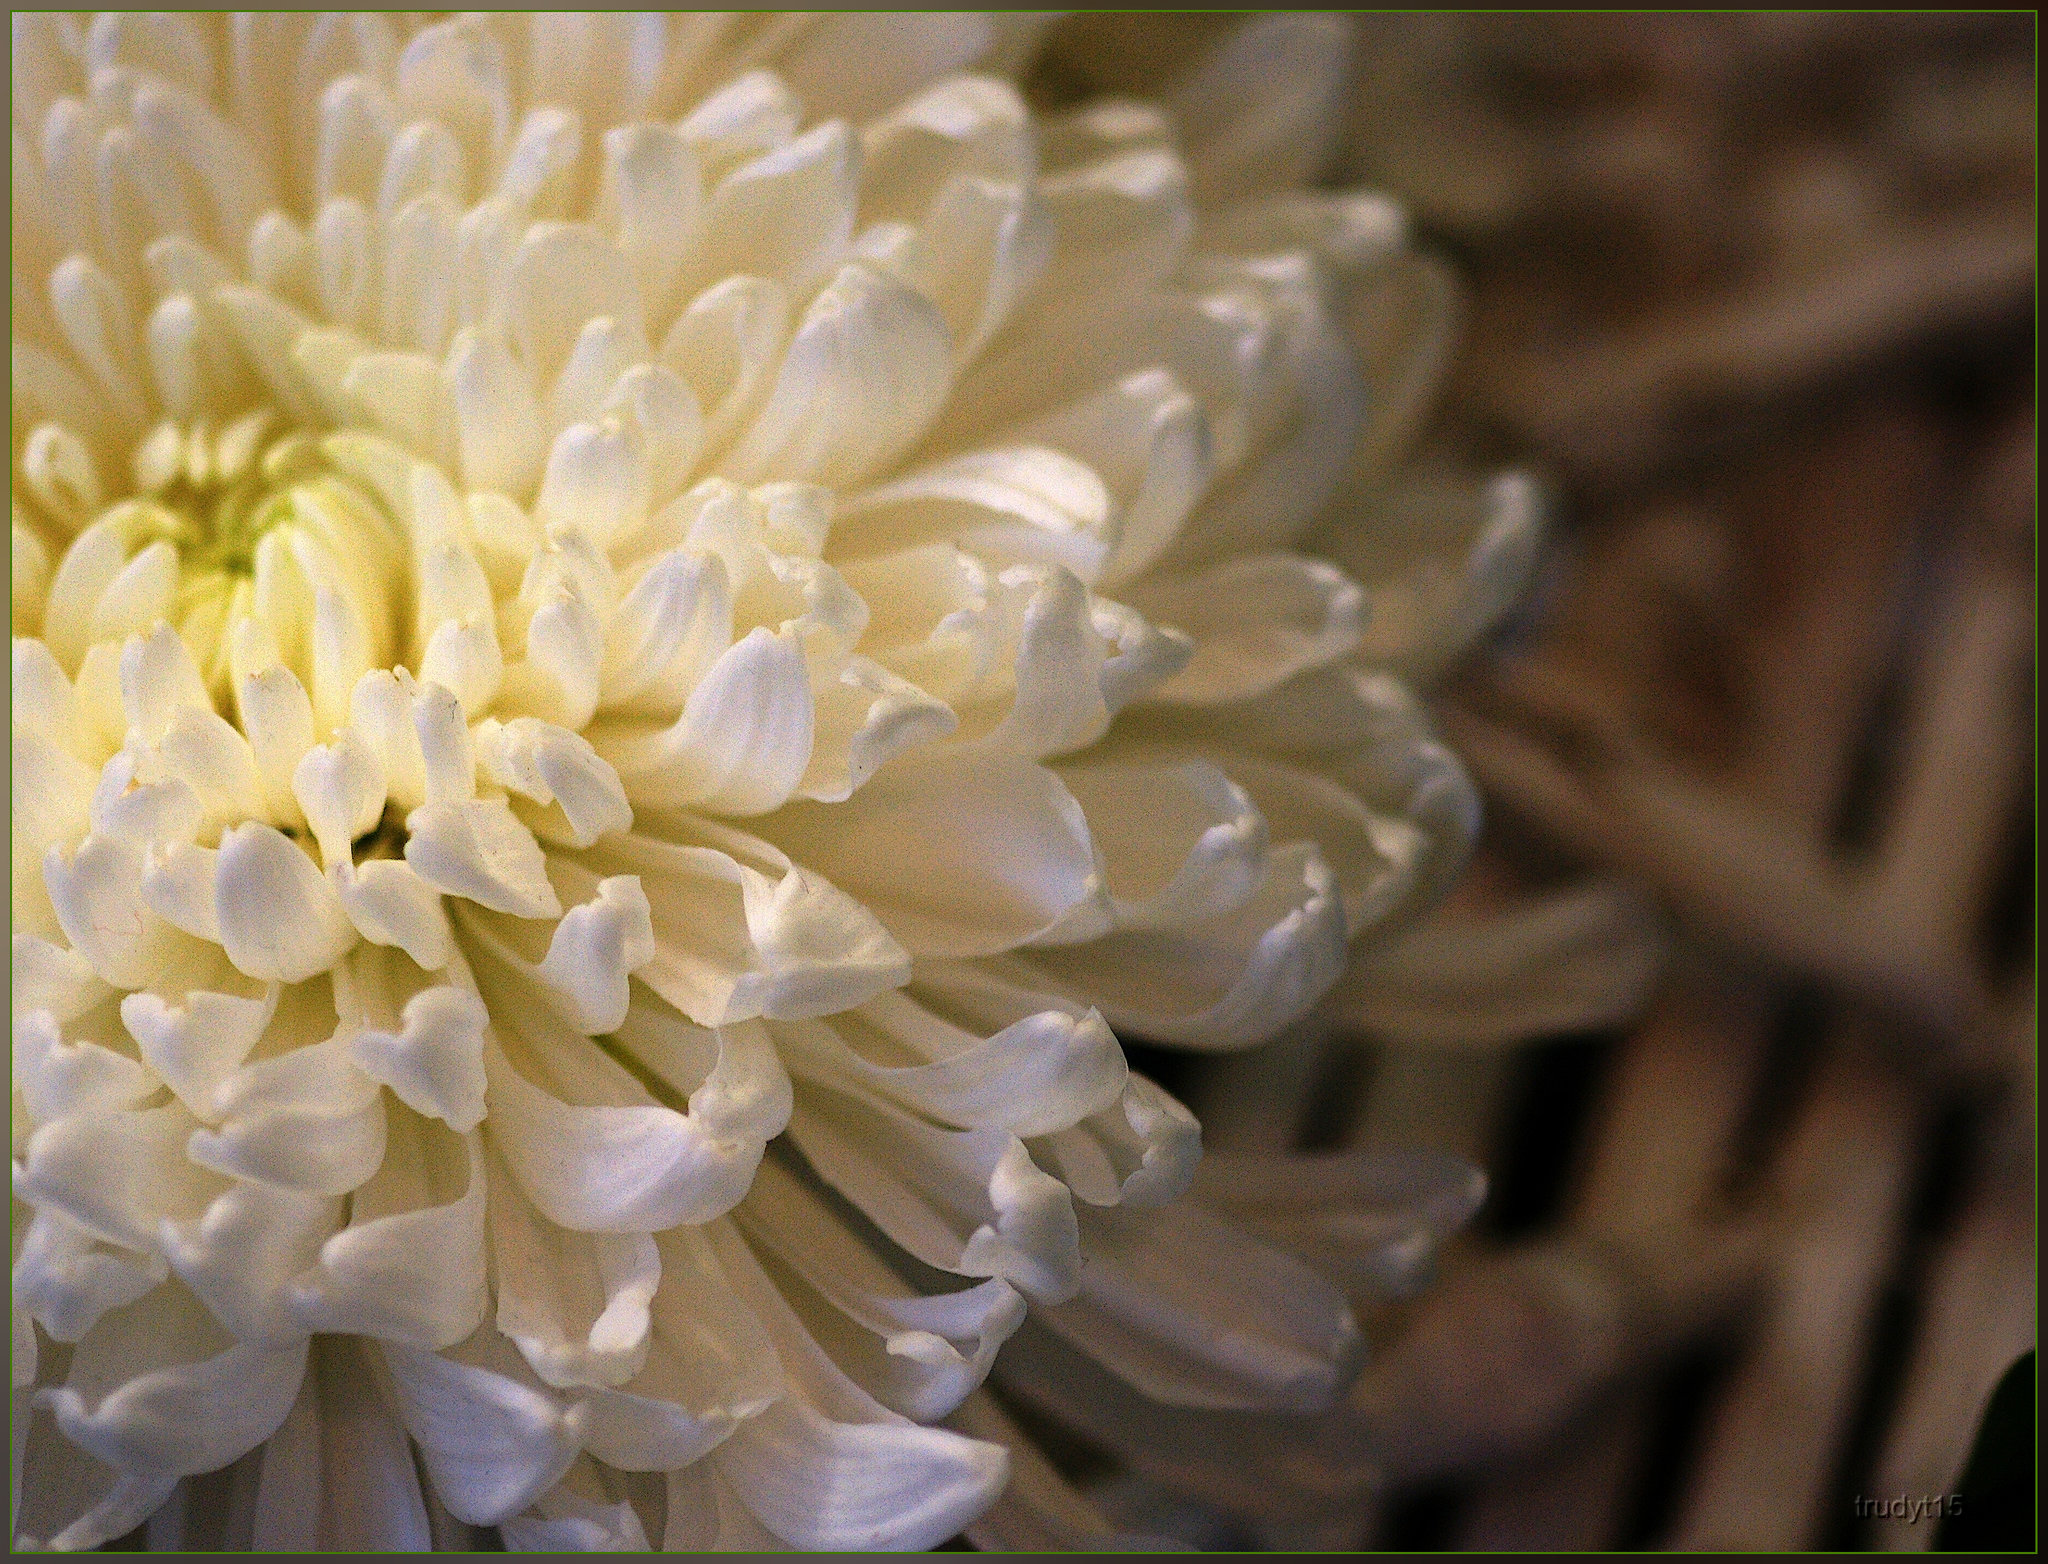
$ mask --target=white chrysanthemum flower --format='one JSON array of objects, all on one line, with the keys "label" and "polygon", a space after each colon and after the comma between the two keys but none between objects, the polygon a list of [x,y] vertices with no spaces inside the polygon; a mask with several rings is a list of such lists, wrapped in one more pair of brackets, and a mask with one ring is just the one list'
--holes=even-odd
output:
[{"label": "white chrysanthemum flower", "polygon": [[[1531,529],[1521,488],[1388,490],[1381,471],[1441,352],[1443,318],[1384,201],[1276,192],[1302,127],[1264,112],[1251,85],[1327,23],[1261,24],[1168,114],[1115,102],[1038,123],[999,73],[1029,42],[1020,23],[942,16],[247,16],[17,15],[14,22],[13,1043],[17,1535],[76,1549],[126,1534],[198,1475],[236,1464],[180,1537],[267,1547],[426,1547],[453,1517],[525,1546],[931,1546],[992,1502],[1005,1451],[942,1428],[1026,1312],[1147,1394],[1196,1406],[1311,1406],[1338,1385],[1354,1338],[1341,1289],[1190,1200],[1197,1125],[1125,1062],[1114,1032],[1209,1050],[1267,1038],[1324,993],[1358,931],[1399,920],[1443,883],[1470,838],[1472,792],[1395,675],[1433,669],[1496,612]],[[1405,1189],[1374,1238],[1392,1265],[1466,1208],[1456,1173]],[[1293,549],[1345,483],[1355,494],[1339,567]]]}]

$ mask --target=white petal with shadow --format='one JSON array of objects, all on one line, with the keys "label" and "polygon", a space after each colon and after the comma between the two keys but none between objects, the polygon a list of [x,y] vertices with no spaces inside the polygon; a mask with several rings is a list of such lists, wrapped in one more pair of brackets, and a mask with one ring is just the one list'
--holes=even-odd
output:
[{"label": "white petal with shadow", "polygon": [[1061,780],[1083,808],[1102,870],[1107,899],[1100,916],[1062,926],[1041,937],[1041,944],[1067,944],[1091,939],[1111,929],[1168,930],[1229,913],[1251,899],[1265,876],[1269,825],[1247,794],[1210,762],[1192,757],[1114,756],[1100,763],[1081,761],[1059,767]]},{"label": "white petal with shadow", "polygon": [[1294,842],[1269,854],[1265,879],[1251,899],[1227,914],[1169,930],[1120,931],[1086,944],[1035,950],[1028,957],[1012,956],[1021,980],[1090,997],[1121,1034],[1205,1049],[1236,1049],[1261,1042],[1307,1011],[1341,975],[1345,958],[1345,921],[1335,878],[1311,843]]},{"label": "white petal with shadow", "polygon": [[12,1032],[12,1078],[23,1105],[34,1122],[44,1124],[76,1114],[110,1112],[133,1108],[160,1090],[160,1080],[145,1063],[89,1040],[66,1040],[52,1012],[33,1009],[14,1018]]},{"label": "white petal with shadow", "polygon": [[1534,484],[1523,474],[1509,473],[1482,483],[1460,478],[1413,481],[1362,501],[1343,523],[1316,533],[1309,543],[1362,583],[1372,612],[1358,649],[1364,664],[1428,684],[1442,674],[1504,615],[1527,587],[1545,529],[1541,501]]},{"label": "white petal with shadow", "polygon": [[652,1552],[642,1521],[629,1500],[609,1498],[593,1463],[582,1457],[555,1486],[539,1496],[529,1509],[502,1522],[499,1531],[508,1552]]},{"label": "white petal with shadow", "polygon": [[1413,1291],[1427,1279],[1429,1264],[1442,1242],[1466,1223],[1484,1201],[1488,1185],[1484,1174],[1463,1160],[1440,1152],[1416,1149],[1295,1156],[1212,1156],[1195,1175],[1195,1199],[1305,1260],[1344,1288],[1367,1286],[1399,1296]]},{"label": "white petal with shadow", "polygon": [[223,948],[239,970],[259,980],[296,983],[330,969],[359,938],[333,888],[301,847],[271,826],[249,822],[223,835],[214,886]]},{"label": "white petal with shadow", "polygon": [[1096,578],[1117,541],[1117,519],[1110,492],[1096,472],[1082,461],[1047,446],[1025,446],[975,450],[846,497],[835,513],[832,545],[835,557],[873,557],[937,541],[952,542],[997,565],[1025,562],[1063,565],[1087,582]]},{"label": "white petal with shadow", "polygon": [[829,1357],[870,1396],[900,1414],[927,1424],[946,1415],[984,1380],[1000,1346],[1024,1319],[1025,1301],[1009,1283],[994,1278],[963,1289],[926,1291],[905,1281],[810,1188],[775,1162],[765,1163],[734,1219],[782,1295]]},{"label": "white petal with shadow", "polygon": [[1093,1206],[1126,1205],[1136,1207],[1162,1205],[1180,1197],[1194,1175],[1202,1152],[1200,1125],[1188,1110],[1146,1077],[1129,1074],[1116,1101],[1075,1123],[1029,1141],[1034,1158],[1062,1180],[1079,1199]]},{"label": "white petal with shadow", "polygon": [[1066,1188],[1036,1167],[1022,1141],[1001,1130],[948,1131],[859,1088],[805,1083],[790,1122],[790,1138],[822,1177],[900,1245],[928,1265],[967,1276],[1003,1278],[1036,1299],[1072,1297],[1082,1267],[1073,1207]]},{"label": "white petal with shadow", "polygon": [[1082,1215],[1089,1259],[1076,1300],[1043,1312],[1044,1325],[1151,1397],[1172,1405],[1223,1409],[1313,1411],[1328,1405],[1346,1382],[1361,1342],[1343,1293],[1300,1262],[1256,1240],[1187,1199],[1156,1210],[1136,1213],[1119,1208],[1086,1208]]},{"label": "white petal with shadow", "polygon": [[255,997],[195,989],[174,1005],[155,992],[136,992],[123,997],[120,1008],[123,1022],[146,1061],[197,1118],[216,1119],[215,1093],[255,1049],[277,1008],[279,987],[272,983]]},{"label": "white petal with shadow", "polygon": [[545,877],[543,855],[531,831],[519,821],[503,799],[472,799],[460,802],[429,803],[407,815],[406,861],[423,880],[445,894],[467,898],[495,911],[526,918],[557,917],[563,911]]},{"label": "white petal with shadow", "polygon": [[290,1283],[316,1257],[322,1243],[340,1222],[342,1204],[337,1197],[238,1181],[214,1200],[196,1221],[165,1221],[161,1244],[173,1270],[235,1339],[286,1347],[308,1333],[290,1309]]},{"label": "white petal with shadow", "polygon": [[[681,1222],[703,1222],[729,1208],[743,1193],[767,1140],[780,1130],[776,1084],[781,1074],[772,1057],[735,1039],[730,1053],[721,1041],[714,1066],[689,1093],[689,1112],[679,1112],[654,1098],[634,1074],[594,1043],[574,1033],[510,980],[483,966],[479,976],[507,1047],[486,1043],[494,1144],[521,1187],[545,1217],[577,1231],[620,1233],[659,1231]],[[621,1045],[631,1051],[652,1029],[651,1021]]]},{"label": "white petal with shadow", "polygon": [[1333,662],[1358,646],[1368,624],[1365,594],[1342,571],[1322,561],[1289,554],[1240,557],[1202,571],[1177,576],[1154,575],[1128,585],[1123,596],[1147,617],[1190,633],[1195,652],[1186,667],[1149,693],[1152,700],[1199,704],[1251,698],[1267,692],[1298,672]]},{"label": "white petal with shadow", "polygon": [[485,1185],[481,1148],[476,1134],[458,1135],[443,1125],[394,1108],[388,1152],[374,1177],[351,1193],[349,1223],[324,1241],[313,1264],[293,1280],[288,1294],[293,1316],[308,1330],[368,1335],[425,1348],[445,1347],[466,1337],[481,1318],[487,1302],[484,1243]]},{"label": "white petal with shadow", "polygon": [[353,1027],[348,1036],[349,1058],[364,1075],[388,1088],[413,1111],[445,1122],[458,1133],[468,1133],[484,1116],[483,1034],[489,1018],[480,998],[465,985],[435,981],[423,971],[379,950],[358,952],[343,973],[344,1001]]},{"label": "white petal with shadow", "polygon": [[1009,1461],[1001,1447],[968,1440],[944,1430],[921,1427],[886,1410],[845,1377],[818,1348],[732,1231],[714,1227],[712,1237],[737,1288],[770,1331],[794,1392],[745,1423],[712,1456],[718,1474],[771,1534],[805,1549],[931,1548],[995,1500],[1007,1475]]},{"label": "white petal with shadow", "polygon": [[580,1403],[567,1405],[533,1381],[511,1343],[487,1327],[447,1354],[381,1341],[378,1346],[388,1370],[400,1419],[416,1441],[437,1493],[454,1516],[473,1525],[494,1525],[519,1512],[558,1481],[578,1452],[588,1412]]},{"label": "white petal with shadow", "polygon": [[612,1466],[634,1471],[672,1471],[698,1461],[785,1392],[785,1381],[774,1347],[752,1310],[739,1296],[702,1228],[679,1227],[655,1237],[663,1278],[650,1307],[652,1331],[643,1368],[622,1386],[593,1389],[587,1403],[586,1441],[592,1453]]},{"label": "white petal with shadow", "polygon": [[608,722],[591,731],[596,752],[614,767],[635,807],[691,807],[718,814],[751,815],[773,810],[789,798],[812,760],[814,716],[810,675],[798,636],[757,627],[721,654],[691,691],[680,716],[668,727]]},{"label": "white petal with shadow", "polygon": [[559,1389],[622,1385],[640,1372],[650,1347],[649,1302],[661,1280],[661,1265],[653,1239],[646,1233],[577,1233],[557,1227],[538,1214],[498,1164],[491,1175],[495,1187],[489,1202],[497,1303],[496,1327],[514,1342],[542,1381]]},{"label": "white petal with shadow", "polygon": [[[53,1209],[38,1210],[24,1225],[17,1214],[16,1250],[11,1280],[17,1334],[33,1351],[34,1330],[21,1331],[30,1318],[58,1342],[76,1342],[106,1313],[136,1301],[164,1281],[170,1271],[162,1257],[108,1244]],[[17,1384],[34,1382],[34,1365],[16,1365]]]},{"label": "white petal with shadow", "polygon": [[1039,935],[1097,890],[1094,858],[1082,812],[1051,771],[977,746],[902,756],[844,803],[826,806],[795,802],[761,824],[777,846],[857,899],[914,955],[974,956],[1010,948]]},{"label": "white petal with shadow", "polygon": [[903,982],[909,959],[866,907],[760,839],[707,821],[648,813],[642,820],[648,834],[622,833],[608,838],[578,860],[584,872],[636,875],[649,904],[656,951],[635,975],[700,1026],[722,1026],[754,1016],[792,1017],[836,1012]]},{"label": "white petal with shadow", "polygon": [[225,1079],[215,1093],[216,1126],[195,1129],[186,1149],[192,1162],[226,1175],[317,1193],[344,1195],[378,1170],[386,1148],[386,1111],[379,1086],[352,1063],[347,1036],[340,1032],[324,1040],[248,1064]]},{"label": "white petal with shadow", "polygon": [[78,1346],[66,1384],[36,1392],[37,1406],[49,1409],[67,1439],[116,1471],[115,1486],[99,1505],[50,1540],[58,1550],[88,1549],[128,1532],[159,1506],[179,1478],[225,1465],[269,1437],[289,1412],[303,1372],[306,1348],[303,1340],[281,1348],[231,1340],[182,1287],[171,1286],[104,1317]]},{"label": "white petal with shadow", "polygon": [[179,1104],[146,1110],[81,1112],[41,1125],[30,1138],[13,1174],[15,1195],[39,1207],[53,1208],[102,1240],[137,1252],[156,1252],[164,1220],[198,1217],[225,1187],[222,1179],[186,1159],[185,1146],[196,1122]]},{"label": "white petal with shadow", "polygon": [[847,265],[807,308],[767,398],[752,425],[719,463],[719,470],[738,481],[797,480],[848,488],[878,472],[917,441],[942,406],[952,385],[951,347],[944,321],[923,295],[861,264]]},{"label": "white petal with shadow", "polygon": [[32,934],[14,933],[11,946],[11,1003],[14,1016],[36,1011],[48,1011],[60,1025],[76,1018],[109,996],[112,991],[95,976],[90,964],[77,952]]},{"label": "white petal with shadow", "polygon": [[1066,1129],[1115,1101],[1128,1073],[1115,1038],[1097,1013],[1049,1009],[1022,1016],[987,1036],[963,1029],[900,991],[880,995],[856,1009],[826,1019],[769,1024],[782,1052],[806,1073],[855,1084],[960,1128],[999,1128],[1025,1137]]}]

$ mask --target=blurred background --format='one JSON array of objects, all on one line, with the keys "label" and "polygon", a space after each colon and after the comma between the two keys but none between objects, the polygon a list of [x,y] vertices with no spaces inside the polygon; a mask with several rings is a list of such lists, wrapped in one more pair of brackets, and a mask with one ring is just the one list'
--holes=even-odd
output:
[{"label": "blurred background", "polygon": [[[1368,1320],[1375,1355],[1348,1403],[1308,1432],[1191,1415],[1142,1433],[1078,1425],[1055,1385],[1007,1384],[1005,1397],[1119,1525],[1212,1548],[1905,1548],[1929,1546],[1936,1522],[1889,1512],[1952,1491],[1988,1394],[2035,1336],[2034,644],[2035,16],[1931,15],[1358,16],[1332,184],[1394,193],[1455,284],[1463,331],[1418,446],[1425,462],[1534,473],[1553,519],[1536,590],[1509,628],[1438,690],[1443,727],[1487,793],[1488,823],[1475,863],[1428,937],[1463,942],[1474,979],[1433,1006],[1376,999],[1370,970],[1238,1074],[1147,1061],[1200,1108],[1214,1147],[1437,1146],[1487,1168],[1494,1193],[1418,1299]],[[1048,104],[1172,83],[1237,19],[1156,14],[1069,16],[1050,32],[1035,88]]]}]

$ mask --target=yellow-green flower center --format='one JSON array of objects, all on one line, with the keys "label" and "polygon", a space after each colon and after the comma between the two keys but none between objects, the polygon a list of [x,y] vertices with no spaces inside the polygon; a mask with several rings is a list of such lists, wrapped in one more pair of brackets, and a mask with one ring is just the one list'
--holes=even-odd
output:
[{"label": "yellow-green flower center", "polygon": [[173,624],[195,656],[216,699],[228,710],[235,633],[261,603],[291,604],[282,621],[292,626],[293,645],[272,648],[290,664],[310,663],[311,635],[322,589],[338,590],[349,596],[375,640],[388,639],[387,605],[364,600],[361,582],[377,572],[397,533],[387,508],[373,491],[335,465],[322,434],[280,426],[274,411],[264,408],[222,425],[205,420],[161,423],[139,442],[133,456],[133,490],[98,518],[116,529],[127,557],[172,551],[159,568],[174,573],[159,589],[156,612]]},{"label": "yellow-green flower center", "polygon": [[[273,528],[293,518],[304,486],[338,483],[315,437],[298,430],[272,437],[267,413],[256,413],[216,431],[205,423],[160,425],[139,446],[135,461],[138,494],[118,507],[128,509],[137,548],[162,538],[179,548],[188,589],[200,575],[253,576],[258,541]],[[348,484],[352,499],[362,493]]]}]

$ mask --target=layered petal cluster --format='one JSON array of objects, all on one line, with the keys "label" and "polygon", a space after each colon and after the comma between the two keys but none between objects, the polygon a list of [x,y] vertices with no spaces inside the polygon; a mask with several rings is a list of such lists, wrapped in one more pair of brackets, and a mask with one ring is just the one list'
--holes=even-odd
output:
[{"label": "layered petal cluster", "polygon": [[[13,1140],[17,1535],[72,1549],[125,1535],[201,1475],[236,1463],[235,1545],[425,1547],[467,1523],[522,1547],[931,1547],[994,1502],[1009,1464],[1002,1446],[943,1428],[1027,1314],[1142,1392],[1190,1406],[1309,1406],[1336,1387],[1355,1341],[1341,1288],[1245,1225],[1186,1201],[1200,1134],[1187,1110],[1127,1065],[1116,1034],[1213,1051],[1269,1038],[1327,991],[1361,931],[1393,928],[1444,886],[1470,840],[1475,799],[1405,685],[1476,635],[1517,585],[1534,526],[1525,488],[1391,485],[1384,460],[1438,350],[1426,281],[1387,202],[1264,189],[1255,102],[1232,86],[1299,18],[1226,53],[1196,115],[1109,102],[1038,120],[1002,74],[1030,44],[1027,23],[949,16],[103,15],[14,19]],[[1353,497],[1334,561],[1300,545],[1340,491]]]}]

